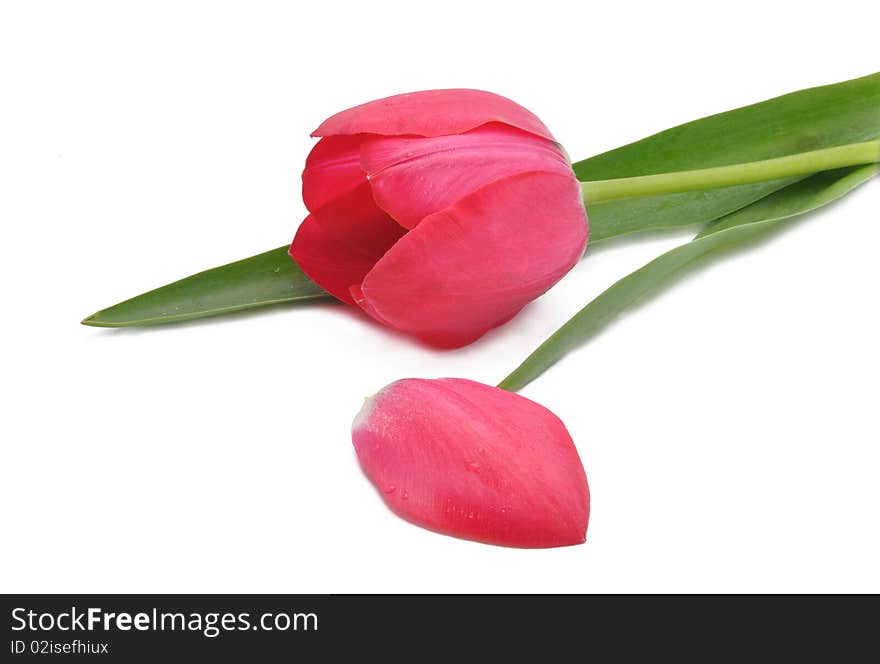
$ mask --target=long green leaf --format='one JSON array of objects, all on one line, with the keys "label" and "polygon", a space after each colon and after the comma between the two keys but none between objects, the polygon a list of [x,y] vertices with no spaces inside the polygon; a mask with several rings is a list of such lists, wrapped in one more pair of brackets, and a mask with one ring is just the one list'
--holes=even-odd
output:
[{"label": "long green leaf", "polygon": [[[692,122],[574,164],[575,172],[581,180],[609,179],[746,162],[880,137],[880,73],[858,79],[799,92]],[[187,320],[284,302],[295,302],[325,296],[293,263],[283,247],[247,259],[198,274],[107,308],[83,320],[84,324],[98,326],[135,326]],[[592,243],[639,231],[704,224],[749,205],[794,182],[790,179],[713,190],[606,202],[588,206]]]},{"label": "long green leaf", "polygon": [[[759,103],[690,122],[574,164],[575,173],[581,181],[627,177],[718,166],[755,161],[880,137],[880,72],[868,76],[840,83],[799,91]],[[786,180],[712,190],[600,203],[588,208],[591,225],[591,243],[633,232],[703,224],[741,208],[791,183]]]},{"label": "long green leaf", "polygon": [[232,263],[199,273],[128,300],[96,313],[82,321],[86,325],[108,327],[140,326],[182,321],[233,312],[278,303],[331,297],[311,281],[287,255],[288,246],[284,246]]},{"label": "long green leaf", "polygon": [[768,235],[796,216],[812,211],[839,198],[878,173],[877,164],[820,173],[781,190],[708,226],[691,241],[664,254],[614,284],[592,301],[545,341],[498,386],[515,392],[536,378],[573,349],[586,343],[626,309],[663,289],[672,278],[697,265],[699,260],[709,255],[734,248]]}]

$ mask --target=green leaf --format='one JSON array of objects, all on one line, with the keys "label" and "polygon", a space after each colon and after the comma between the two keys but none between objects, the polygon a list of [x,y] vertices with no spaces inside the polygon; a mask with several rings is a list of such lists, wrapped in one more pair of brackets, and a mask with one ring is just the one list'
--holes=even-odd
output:
[{"label": "green leaf", "polygon": [[502,388],[516,392],[536,378],[569,352],[587,342],[603,329],[619,314],[636,303],[661,290],[675,277],[699,265],[698,261],[706,256],[734,248],[768,235],[798,215],[814,210],[839,198],[878,173],[877,164],[830,171],[811,176],[710,224],[691,241],[664,254],[614,284],[592,301],[545,341],[518,367],[498,385]]},{"label": "green leaf", "polygon": [[[880,136],[880,72],[868,76],[840,83],[799,91],[756,104],[693,121],[574,164],[574,170],[581,181],[627,177],[718,166],[755,161],[873,139]],[[788,180],[776,181],[712,190],[600,203],[587,207],[591,225],[591,243],[634,232],[703,224],[748,205],[792,182]]]},{"label": "green leaf", "polygon": [[195,319],[279,303],[310,300],[330,297],[307,277],[287,254],[288,247],[284,246],[239,261],[199,273],[128,300],[96,313],[81,322],[86,325],[104,327],[120,327],[138,325],[150,325]]},{"label": "green leaf", "polygon": [[[581,180],[607,179],[741,163],[880,137],[880,73],[862,78],[798,92],[682,125],[572,165]],[[299,270],[282,247],[244,260],[204,272],[115,305],[83,320],[84,324],[102,326],[131,326],[175,322],[285,302],[295,302],[327,296]],[[713,190],[605,202],[588,206],[592,243],[634,232],[707,223],[753,203],[793,182],[793,178]]]}]

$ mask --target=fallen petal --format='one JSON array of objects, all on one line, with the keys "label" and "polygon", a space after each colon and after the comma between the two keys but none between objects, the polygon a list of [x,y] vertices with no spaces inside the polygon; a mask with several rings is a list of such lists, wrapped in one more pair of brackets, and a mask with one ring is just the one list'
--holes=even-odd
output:
[{"label": "fallen petal", "polygon": [[570,435],[558,417],[544,407],[514,393],[467,380],[447,378],[434,380],[408,379],[392,383],[368,401],[353,423],[352,440],[364,471],[393,511],[417,525],[453,536],[506,546],[536,548],[578,544],[585,541],[589,514],[589,491],[586,476]]}]

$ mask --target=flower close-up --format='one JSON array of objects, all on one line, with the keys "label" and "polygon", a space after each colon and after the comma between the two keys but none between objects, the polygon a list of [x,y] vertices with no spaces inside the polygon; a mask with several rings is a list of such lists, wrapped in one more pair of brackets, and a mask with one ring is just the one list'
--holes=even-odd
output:
[{"label": "flower close-up", "polygon": [[501,96],[475,89],[418,91],[375,101],[340,112],[322,123],[312,135],[321,137],[308,157],[303,175],[303,198],[309,212],[290,247],[290,255],[311,279],[338,299],[360,309],[380,323],[416,337],[433,346],[450,348],[466,345],[506,321],[563,277],[583,255],[589,233],[579,184],[565,154],[543,123],[528,110]]},{"label": "flower close-up", "polygon": [[393,382],[367,401],[352,425],[352,440],[363,470],[394,512],[417,525],[452,536],[511,547],[542,548],[579,544],[585,541],[591,501],[586,475],[571,437],[561,420],[546,408],[514,393],[465,379],[445,378],[441,379],[407,379]]}]

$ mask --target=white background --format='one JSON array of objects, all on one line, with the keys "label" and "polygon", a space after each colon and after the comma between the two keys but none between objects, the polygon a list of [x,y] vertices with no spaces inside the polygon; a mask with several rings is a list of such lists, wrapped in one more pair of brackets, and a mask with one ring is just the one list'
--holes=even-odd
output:
[{"label": "white background", "polygon": [[539,114],[576,160],[679,123],[805,87],[852,78],[880,69],[875,3],[735,3],[722,10],[711,3],[437,2],[4,2],[0,13],[0,219],[2,223],[2,422],[0,590],[25,592],[700,591],[880,591],[880,427],[877,420],[880,324],[877,313],[880,190],[877,180],[762,246],[711,265],[623,319],[523,391],[566,421],[586,466],[593,497],[587,544],[558,550],[513,550],[466,542],[420,530],[392,515],[360,471],[349,439],[349,424],[365,397],[396,378],[450,376],[497,382],[542,339],[613,281],[688,237],[682,233],[597,247],[566,279],[509,324],[463,351],[430,351],[328,303],[154,329],[107,331],[78,325],[92,311],[191,273],[289,242],[303,215],[298,180],[314,126],[339,109],[389,94],[425,88],[478,87],[508,95]]}]

